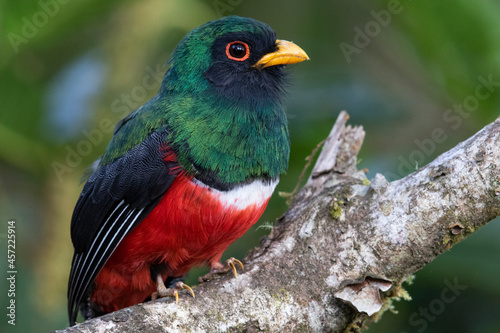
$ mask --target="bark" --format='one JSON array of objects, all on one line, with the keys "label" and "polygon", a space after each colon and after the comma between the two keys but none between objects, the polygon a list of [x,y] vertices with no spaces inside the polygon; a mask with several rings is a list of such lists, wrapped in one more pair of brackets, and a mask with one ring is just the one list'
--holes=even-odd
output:
[{"label": "bark", "polygon": [[257,332],[333,332],[356,331],[388,308],[392,299],[406,296],[400,284],[439,255],[461,241],[500,214],[500,118],[424,167],[397,181],[389,182],[379,173],[369,182],[364,172],[356,169],[357,156],[365,134],[361,127],[345,126],[348,115],[342,111],[327,139],[310,177],[300,192],[295,196],[289,209],[278,221],[269,236],[263,239],[260,246],[249,253],[244,260],[245,269],[236,279],[228,275],[195,287],[196,299],[182,292],[179,304],[169,298],[141,304],[85,322],[59,332]]}]

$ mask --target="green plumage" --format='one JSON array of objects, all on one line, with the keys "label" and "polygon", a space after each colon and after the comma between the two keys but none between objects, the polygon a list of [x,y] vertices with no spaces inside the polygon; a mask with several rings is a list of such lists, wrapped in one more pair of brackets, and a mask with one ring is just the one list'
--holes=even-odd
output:
[{"label": "green plumage", "polygon": [[[269,177],[273,178],[286,171],[289,155],[289,137],[286,118],[281,101],[282,69],[267,69],[265,74],[254,68],[245,68],[245,72],[228,71],[226,81],[239,80],[249,87],[236,94],[232,83],[226,84],[214,82],[207,78],[207,73],[212,66],[217,65],[219,61],[214,55],[214,46],[219,39],[241,33],[242,38],[269,39],[275,36],[267,25],[251,19],[236,17],[229,17],[210,22],[190,32],[179,44],[170,61],[170,68],[166,74],[158,95],[127,117],[118,125],[114,136],[101,159],[100,165],[107,164],[122,156],[143,141],[151,132],[168,130],[167,144],[177,153],[179,163],[189,172],[195,170],[211,170],[223,183],[238,183],[252,178]],[[276,80],[276,87],[265,85],[260,81],[262,76],[267,80]]]}]

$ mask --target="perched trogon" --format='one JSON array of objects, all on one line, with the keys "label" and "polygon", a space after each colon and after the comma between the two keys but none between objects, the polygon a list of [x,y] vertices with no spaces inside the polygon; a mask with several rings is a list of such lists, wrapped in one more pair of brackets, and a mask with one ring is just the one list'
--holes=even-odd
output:
[{"label": "perched trogon", "polygon": [[229,245],[244,234],[261,217],[282,173],[287,169],[290,147],[287,120],[283,106],[284,92],[287,82],[284,66],[309,59],[306,53],[294,43],[277,39],[275,33],[267,24],[248,18],[232,16],[209,22],[189,32],[176,47],[157,95],[117,124],[113,137],[84,186],[73,213],[71,224],[71,234],[74,250],[68,289],[68,311],[70,324],[74,325],[80,309],[85,318],[94,317],[160,296],[177,296],[178,289],[189,288],[180,279],[194,266],[207,265],[212,269],[204,278],[233,269],[238,260],[232,258],[222,265],[220,258]]}]

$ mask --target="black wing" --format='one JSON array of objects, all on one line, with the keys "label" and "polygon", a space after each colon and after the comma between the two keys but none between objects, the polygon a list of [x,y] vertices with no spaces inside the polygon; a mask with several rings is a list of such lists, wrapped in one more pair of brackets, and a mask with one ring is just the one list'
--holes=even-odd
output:
[{"label": "black wing", "polygon": [[94,171],[85,185],[74,210],[71,225],[71,236],[75,250],[69,279],[68,292],[68,312],[70,324],[74,325],[77,317],[80,304],[85,301],[95,278],[118,245],[125,236],[146,217],[161,199],[176,177],[174,170],[177,166],[176,162],[167,162],[163,161],[166,132],[161,133],[153,132],[139,145],[117,160]]}]

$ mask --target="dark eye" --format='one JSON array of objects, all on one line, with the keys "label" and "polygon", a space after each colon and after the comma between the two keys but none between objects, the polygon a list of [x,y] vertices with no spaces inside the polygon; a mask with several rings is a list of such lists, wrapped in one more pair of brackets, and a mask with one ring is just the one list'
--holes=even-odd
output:
[{"label": "dark eye", "polygon": [[233,41],[235,42],[228,43],[226,47],[226,54],[229,59],[237,61],[243,61],[247,59],[249,57],[250,53],[249,47],[246,43],[239,41]]}]

